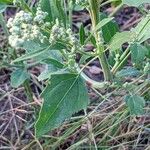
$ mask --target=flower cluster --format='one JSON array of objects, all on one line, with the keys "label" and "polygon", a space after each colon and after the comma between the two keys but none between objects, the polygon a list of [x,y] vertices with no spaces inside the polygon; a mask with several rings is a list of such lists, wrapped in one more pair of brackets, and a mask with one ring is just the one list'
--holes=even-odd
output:
[{"label": "flower cluster", "polygon": [[78,44],[79,46],[78,41],[74,34],[73,34],[71,29],[70,28],[66,30],[63,26],[63,25],[60,24],[57,18],[56,21],[56,22],[51,29],[50,38],[49,36],[49,41],[50,43],[54,43],[59,40],[65,42],[69,43],[71,46],[76,46],[77,48]]},{"label": "flower cluster", "polygon": [[41,9],[41,7],[38,7],[36,13],[35,17],[34,18],[34,22],[38,24],[44,24],[44,21],[48,14],[47,12],[43,12]]},{"label": "flower cluster", "polygon": [[8,21],[7,25],[9,29],[10,34],[9,39],[9,43],[12,47],[16,48],[20,48],[22,47],[24,42],[36,39],[40,40],[41,43],[43,43],[45,38],[46,38],[42,33],[39,26],[40,25],[44,24],[44,19],[46,18],[47,14],[48,13],[44,12],[38,7],[35,17],[30,13],[29,13],[22,11],[18,12],[15,17],[16,18],[10,18]]},{"label": "flower cluster", "polygon": [[81,47],[78,40],[70,28],[66,30],[59,22],[56,18],[56,22],[53,26],[51,30],[49,41],[52,45],[53,44],[58,41],[60,41],[64,42],[68,44],[71,50],[68,52],[66,52],[67,57],[68,55],[67,59],[68,57],[67,63],[68,67],[70,70],[74,70],[75,68],[75,56],[76,56],[75,54],[76,50],[81,48]]}]

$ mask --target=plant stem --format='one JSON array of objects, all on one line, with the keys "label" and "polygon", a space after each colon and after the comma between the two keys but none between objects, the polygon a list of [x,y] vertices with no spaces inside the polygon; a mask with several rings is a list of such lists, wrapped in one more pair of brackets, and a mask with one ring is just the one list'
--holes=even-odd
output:
[{"label": "plant stem", "polygon": [[122,2],[121,4],[116,7],[115,10],[108,16],[110,17],[114,16],[123,6]]},{"label": "plant stem", "polygon": [[97,54],[99,55],[99,59],[104,75],[105,82],[106,81],[112,81],[112,76],[108,62],[106,56],[104,52],[104,46],[103,46],[101,38],[99,32],[96,30],[95,29],[97,25],[100,21],[100,17],[99,13],[100,15],[99,9],[99,5],[101,1],[97,0],[89,0],[89,11],[91,18],[93,31],[95,31],[94,35],[96,40],[97,46]]},{"label": "plant stem", "polygon": [[8,38],[9,34],[6,24],[4,17],[2,13],[0,13],[0,23],[3,29],[6,36],[7,36]]},{"label": "plant stem", "polygon": [[122,66],[126,61],[130,55],[130,48],[129,50],[130,46],[130,44],[121,56],[120,59],[120,60],[121,61],[117,62],[116,63],[113,67],[111,71],[114,75],[118,70],[120,70]]},{"label": "plant stem", "polygon": [[68,5],[69,9],[69,23],[71,29],[72,27],[72,17],[73,5],[73,1],[72,0],[68,0],[68,3],[69,7]]},{"label": "plant stem", "polygon": [[24,86],[26,93],[27,96],[30,102],[33,102],[33,95],[32,90],[29,83],[29,80],[26,80],[23,85],[24,85]]}]

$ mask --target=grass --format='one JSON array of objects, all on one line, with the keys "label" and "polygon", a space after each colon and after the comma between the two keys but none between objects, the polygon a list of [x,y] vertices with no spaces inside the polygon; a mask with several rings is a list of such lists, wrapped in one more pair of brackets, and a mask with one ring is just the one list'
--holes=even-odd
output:
[{"label": "grass", "polygon": [[[102,92],[95,89],[89,91],[93,94],[93,90],[95,91],[95,99],[91,101],[91,105],[88,107],[87,112],[81,112],[75,115],[69,120],[64,123],[61,127],[56,129],[49,134],[45,135],[39,140],[35,138],[33,130],[34,122],[36,117],[32,106],[40,107],[41,103],[38,99],[34,98],[34,102],[30,103],[25,101],[24,89],[20,88],[16,90],[9,87],[9,81],[0,85],[0,90],[3,96],[1,96],[1,103],[0,120],[1,124],[0,129],[0,141],[1,149],[16,149],[16,148],[25,150],[32,149],[39,149],[43,150],[50,149],[93,149],[111,150],[118,149],[144,149],[148,148],[149,144],[149,139],[150,133],[145,129],[149,127],[149,119],[148,115],[137,118],[130,116],[128,111],[122,99],[122,95],[117,96],[118,92],[124,94],[124,92],[115,90],[110,93],[105,93],[104,97]],[[34,84],[33,88],[38,88]],[[39,95],[35,96],[39,98]]]}]

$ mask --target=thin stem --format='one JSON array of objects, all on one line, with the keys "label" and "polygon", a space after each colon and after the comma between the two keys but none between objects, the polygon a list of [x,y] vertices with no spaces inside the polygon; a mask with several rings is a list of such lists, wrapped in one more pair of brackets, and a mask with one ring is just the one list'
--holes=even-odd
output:
[{"label": "thin stem", "polygon": [[111,81],[112,79],[112,74],[111,74],[109,65],[106,57],[104,51],[104,47],[102,43],[103,43],[100,36],[99,31],[95,30],[95,29],[97,25],[100,21],[100,17],[99,13],[100,15],[99,8],[99,4],[102,2],[98,0],[92,1],[94,0],[89,0],[89,12],[91,17],[92,23],[92,27],[93,29],[91,30],[95,31],[94,34],[96,40],[97,48],[97,53],[99,57],[99,59],[104,75],[105,82],[106,81]]},{"label": "thin stem", "polygon": [[27,96],[30,102],[34,101],[33,100],[33,96],[32,89],[31,88],[28,80],[26,80],[23,85],[24,85],[24,86],[26,93]]},{"label": "thin stem", "polygon": [[69,10],[69,23],[71,29],[72,27],[72,17],[73,5],[73,1],[72,0],[68,0]]},{"label": "thin stem", "polygon": [[123,6],[122,2],[121,4],[116,7],[115,10],[108,16],[110,17],[114,16]]},{"label": "thin stem", "polygon": [[112,69],[112,73],[114,74],[123,67],[124,63],[126,62],[129,57],[131,53],[130,51],[129,51],[122,60],[118,62],[116,66]]},{"label": "thin stem", "polygon": [[6,36],[8,37],[9,36],[9,32],[6,25],[6,22],[2,13],[0,13],[0,23]]}]

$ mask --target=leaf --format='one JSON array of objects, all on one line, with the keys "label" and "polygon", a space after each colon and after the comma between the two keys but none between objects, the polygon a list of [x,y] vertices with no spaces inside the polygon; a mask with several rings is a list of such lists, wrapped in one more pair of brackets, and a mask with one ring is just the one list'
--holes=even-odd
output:
[{"label": "leaf", "polygon": [[[113,20],[111,20],[111,21],[107,23],[107,24],[102,27],[102,34],[105,42],[108,43],[109,43],[114,35],[118,32],[119,32],[119,28],[117,23]],[[101,16],[102,18],[106,18],[108,16],[106,14],[102,14]]]},{"label": "leaf", "polygon": [[38,80],[41,81],[48,79],[50,79],[52,75],[59,74],[69,73],[68,72],[66,69],[59,69],[57,68],[53,65],[49,64],[47,68],[46,66],[46,69],[38,76]]},{"label": "leaf", "polygon": [[13,2],[13,0],[0,0],[0,4],[1,3],[9,4]]},{"label": "leaf", "polygon": [[96,24],[95,31],[97,31],[107,24],[108,23],[114,19],[115,18],[111,17],[110,18],[106,18],[102,19],[97,25]]},{"label": "leaf", "polygon": [[111,50],[115,51],[116,50],[121,48],[124,43],[131,42],[134,38],[135,40],[135,33],[130,31],[123,31],[125,32],[117,33],[115,34],[110,43],[110,46],[109,46]]},{"label": "leaf", "polygon": [[132,29],[138,36],[137,37],[137,41],[140,43],[142,43],[150,38],[150,16],[148,15],[145,17],[143,17],[136,27],[133,29]]},{"label": "leaf", "polygon": [[93,35],[95,34],[93,33],[99,30],[105,25],[112,20],[113,20],[113,17],[109,18],[106,18],[101,20],[96,26],[94,30],[90,33],[89,34],[89,35],[86,41],[87,42],[90,40],[94,46],[96,43],[96,41]]},{"label": "leaf", "polygon": [[8,6],[0,2],[0,13],[4,12],[7,7]]},{"label": "leaf", "polygon": [[144,46],[138,43],[133,43],[135,44],[132,44],[130,48],[131,52],[131,56],[132,62],[138,65],[138,64],[142,64],[141,63],[144,59],[145,57],[148,53],[148,49]]},{"label": "leaf", "polygon": [[32,52],[27,53],[24,55],[14,60],[12,63],[14,63],[27,60],[32,58],[33,60],[33,58],[39,61],[39,60],[43,60],[48,58],[50,55],[51,51],[56,50],[60,50],[64,48],[64,46],[60,44],[57,43],[57,44],[51,46],[45,47],[47,48],[41,47],[37,48],[36,52],[34,48],[33,51],[31,48],[30,51]]},{"label": "leaf", "polygon": [[49,77],[59,69],[54,66],[55,65],[50,64],[46,66],[44,71],[42,71],[42,73],[38,76],[38,80],[41,81],[45,80],[49,78],[51,78]]},{"label": "leaf", "polygon": [[143,4],[146,3],[150,3],[150,1],[148,0],[123,0],[122,3],[125,4],[126,4],[130,6],[138,7]]},{"label": "leaf", "polygon": [[82,55],[82,57],[80,59],[79,64],[84,64],[85,63],[87,59],[91,58],[91,56],[89,55]]},{"label": "leaf", "polygon": [[48,44],[43,44],[38,41],[34,40],[29,40],[31,41],[25,41],[22,47],[22,48],[26,50],[27,54],[28,53],[35,51],[41,50],[44,49],[48,47]]},{"label": "leaf", "polygon": [[131,115],[137,115],[135,116],[142,115],[144,113],[144,109],[143,109],[145,105],[145,101],[144,98],[137,95],[127,95],[125,98],[126,103],[130,111]]},{"label": "leaf", "polygon": [[32,53],[28,53],[18,58],[11,62],[14,63],[27,60],[33,58],[34,58],[43,54],[47,51],[48,51],[48,48],[46,49],[43,50],[43,49],[31,52]]},{"label": "leaf", "polygon": [[59,15],[59,20],[62,20],[62,23],[63,21],[65,28],[67,24],[67,20],[66,16],[67,16],[65,12],[64,6],[63,5],[62,0],[55,0],[55,4]]},{"label": "leaf", "polygon": [[47,85],[47,86],[42,94],[42,98],[44,98],[43,106],[42,107],[37,121],[35,127],[36,136],[39,137],[62,124],[62,123],[65,119],[69,119],[72,115],[82,109],[86,108],[88,104],[88,97],[87,90],[85,86],[85,84],[79,75],[75,74],[56,74],[51,76],[50,83],[51,84]]},{"label": "leaf", "polygon": [[86,36],[85,37],[85,32],[83,24],[80,26],[80,32],[79,30],[80,36],[80,44],[83,45],[84,45],[85,40]]},{"label": "leaf", "polygon": [[29,78],[29,75],[26,69],[19,69],[15,70],[15,71],[11,73],[11,86],[15,88],[19,87],[21,85],[25,82],[25,80]]},{"label": "leaf", "polygon": [[48,14],[48,15],[46,19],[48,21],[53,21],[54,20],[52,12],[53,12],[52,9],[52,7],[53,1],[49,0],[40,0],[41,9],[45,12],[49,13]]},{"label": "leaf", "polygon": [[61,0],[41,0],[40,2],[42,10],[46,12],[48,12],[48,16],[47,16],[46,20],[51,22],[58,18],[60,21],[61,19],[64,24],[65,27],[66,25],[66,15],[64,10],[64,6],[61,4],[63,4]]},{"label": "leaf", "polygon": [[46,64],[45,70],[43,71],[42,72],[38,77],[39,82],[40,81],[50,78],[51,75],[55,73],[55,74],[59,72],[58,71],[64,70],[63,69],[64,65],[63,65],[62,61],[63,63],[62,56],[61,58],[60,53],[57,53],[60,51],[50,51],[51,53],[49,54],[47,59],[46,59],[41,62],[42,63]]},{"label": "leaf", "polygon": [[140,71],[135,68],[131,67],[126,67],[128,68],[122,69],[122,70],[117,72],[116,75],[116,77],[120,78],[131,77],[136,77],[140,75],[141,75]]}]

